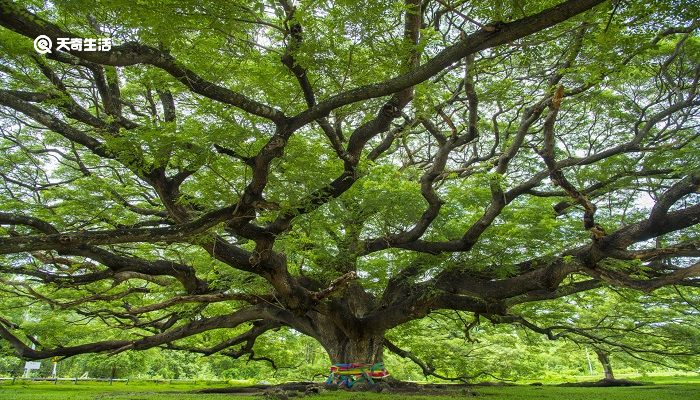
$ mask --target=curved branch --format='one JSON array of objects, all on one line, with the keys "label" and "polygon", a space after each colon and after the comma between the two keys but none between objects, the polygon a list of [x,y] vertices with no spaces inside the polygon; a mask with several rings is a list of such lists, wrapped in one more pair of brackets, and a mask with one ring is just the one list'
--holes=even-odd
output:
[{"label": "curved branch", "polygon": [[214,293],[211,294],[179,296],[173,297],[165,301],[156,304],[152,304],[135,308],[129,308],[126,313],[136,315],[164,309],[176,304],[189,303],[194,303],[203,304],[235,300],[236,301],[244,301],[251,305],[258,304],[262,302],[271,302],[275,299],[268,295],[258,295],[242,293]]},{"label": "curved branch", "polygon": [[[185,242],[192,236],[205,232],[216,225],[229,219],[235,207],[226,207],[208,213],[196,220],[181,224],[166,227],[150,228],[123,229],[100,231],[88,231],[57,233],[49,233],[45,235],[36,235],[20,236],[0,239],[0,254],[5,254],[43,250],[69,250],[80,246],[143,242]],[[11,219],[4,214],[4,219],[9,221]]]},{"label": "curved branch", "polygon": [[[117,66],[126,66],[140,64],[147,64],[162,69],[194,92],[204,96],[241,109],[247,112],[273,121],[278,124],[282,124],[287,119],[282,112],[269,106],[253,100],[242,94],[207,81],[191,70],[185,67],[177,60],[166,52],[134,42],[113,47],[109,52],[69,51],[69,53],[81,59],[97,64]],[[80,36],[64,31],[56,25],[44,20],[32,13],[15,5],[9,1],[3,0],[0,4],[0,25],[30,38],[34,38],[40,35],[48,35],[55,44],[59,37],[71,37],[76,38]]]},{"label": "curved branch", "polygon": [[227,315],[197,320],[161,333],[135,340],[111,340],[73,346],[36,350],[23,343],[17,336],[13,335],[5,325],[0,320],[0,336],[9,342],[18,356],[27,359],[43,359],[57,356],[68,357],[80,354],[106,352],[116,353],[131,349],[138,350],[143,350],[201,333],[212,329],[233,328],[245,322],[261,319],[265,315],[263,307],[251,306]]},{"label": "curved branch", "polygon": [[252,349],[257,338],[268,331],[276,329],[283,325],[276,321],[259,320],[254,322],[252,328],[246,332],[213,346],[207,348],[183,346],[170,343],[165,345],[165,348],[177,350],[185,350],[191,352],[202,354],[207,356],[221,352],[231,347],[246,342],[243,348],[235,352],[227,352],[226,354],[230,356],[235,353],[234,359],[246,354],[252,355]]},{"label": "curved branch", "polygon": [[454,377],[451,377],[437,373],[434,367],[423,361],[411,352],[402,349],[384,337],[384,344],[387,349],[392,352],[403,358],[407,358],[409,359],[421,368],[424,377],[433,376],[439,379],[450,381],[459,381],[467,383],[481,376],[486,375],[500,380],[501,379],[485,371],[480,371],[479,373],[471,375],[462,375]]},{"label": "curved branch", "polygon": [[485,49],[508,43],[555,25],[592,8],[606,0],[569,0],[536,14],[510,23],[498,23],[493,26],[485,27],[472,34],[465,37],[456,44],[445,49],[426,63],[406,73],[383,82],[362,87],[338,94],[324,101],[292,118],[291,123],[291,128],[297,128],[326,115],[332,110],[358,101],[385,96],[405,89],[425,81],[450,65],[469,55]]},{"label": "curved branch", "polygon": [[487,316],[493,323],[516,323],[533,331],[547,336],[551,340],[556,340],[562,338],[567,338],[577,343],[576,338],[569,335],[571,334],[585,338],[592,341],[593,343],[604,344],[625,350],[634,353],[644,353],[671,356],[694,356],[698,354],[691,352],[674,352],[649,348],[638,348],[611,340],[591,333],[584,328],[580,328],[561,325],[556,325],[545,327],[541,327],[519,315],[511,315],[502,316]]}]

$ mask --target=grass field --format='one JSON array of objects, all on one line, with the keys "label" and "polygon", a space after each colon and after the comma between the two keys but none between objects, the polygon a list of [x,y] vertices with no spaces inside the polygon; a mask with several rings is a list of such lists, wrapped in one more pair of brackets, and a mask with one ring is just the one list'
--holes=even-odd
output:
[{"label": "grass field", "polygon": [[[191,392],[198,389],[222,386],[222,384],[211,385],[204,383],[157,383],[136,381],[126,384],[122,382],[111,385],[107,383],[80,383],[76,385],[68,382],[61,382],[57,385],[47,382],[6,382],[0,383],[0,399],[5,400],[122,400],[176,400],[213,399],[260,400],[261,396],[246,396],[227,394],[197,394]],[[602,399],[611,400],[686,400],[700,399],[700,377],[695,376],[689,377],[667,377],[639,378],[654,383],[646,386],[621,388],[590,388],[524,385],[504,387],[478,387],[474,389],[478,397],[490,400],[523,400],[528,399],[547,400],[551,399],[580,400]],[[334,391],[307,398],[320,399],[337,399],[358,400],[362,399],[395,400],[407,397],[402,394],[381,394]],[[458,390],[448,396],[435,396],[417,395],[409,397],[416,400],[429,399],[474,398],[474,397]]]}]

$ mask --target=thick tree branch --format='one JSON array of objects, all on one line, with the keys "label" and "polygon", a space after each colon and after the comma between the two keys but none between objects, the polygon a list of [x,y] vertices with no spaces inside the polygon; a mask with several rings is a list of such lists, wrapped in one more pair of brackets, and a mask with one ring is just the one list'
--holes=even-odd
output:
[{"label": "thick tree branch", "polygon": [[[208,213],[196,220],[187,223],[157,228],[146,228],[124,229],[101,231],[88,231],[57,233],[52,233],[44,235],[36,235],[20,236],[0,239],[0,254],[5,254],[21,252],[31,252],[41,250],[66,250],[85,245],[98,245],[143,242],[186,242],[193,236],[205,232],[216,225],[229,219],[234,207],[226,207]],[[6,216],[4,220],[11,220]]]},{"label": "thick tree branch", "polygon": [[302,126],[309,122],[326,115],[332,110],[354,102],[388,95],[425,81],[450,65],[469,55],[485,49],[508,43],[558,24],[599,4],[605,0],[568,0],[554,7],[545,10],[537,14],[509,23],[499,23],[495,29],[481,29],[461,40],[456,44],[442,51],[428,62],[403,74],[384,82],[362,87],[338,94],[324,101],[294,117],[291,123],[292,128]]},{"label": "thick tree branch", "polygon": [[[247,112],[273,121],[279,124],[284,122],[286,118],[281,111],[253,100],[242,94],[207,81],[191,70],[185,67],[177,60],[169,54],[154,48],[133,42],[113,47],[109,52],[70,51],[70,54],[90,62],[103,65],[122,66],[141,64],[148,64],[164,70],[194,92],[204,96],[239,108]],[[55,44],[58,37],[71,37],[75,38],[80,36],[63,30],[56,25],[42,19],[8,0],[3,0],[0,4],[0,25],[30,38],[34,38],[40,35],[48,35]]]},{"label": "thick tree branch", "polygon": [[251,306],[237,311],[232,314],[198,320],[183,325],[158,334],[134,340],[112,340],[74,346],[57,347],[52,349],[46,349],[34,350],[25,344],[4,325],[0,322],[0,335],[11,344],[18,356],[27,359],[43,359],[57,356],[64,357],[69,357],[77,354],[107,352],[116,353],[131,349],[138,350],[143,350],[201,333],[212,329],[233,328],[245,322],[261,319],[264,315],[262,307]]}]

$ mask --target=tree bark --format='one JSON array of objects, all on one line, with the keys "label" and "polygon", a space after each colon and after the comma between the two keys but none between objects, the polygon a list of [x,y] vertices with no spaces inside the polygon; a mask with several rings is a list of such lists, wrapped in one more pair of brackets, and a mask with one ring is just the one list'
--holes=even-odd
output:
[{"label": "tree bark", "polygon": [[368,324],[366,318],[376,305],[376,299],[361,288],[363,287],[351,282],[344,291],[342,295],[332,300],[326,313],[313,315],[315,331],[313,335],[325,349],[332,364],[341,363],[361,363],[372,364],[383,361],[384,339],[385,329],[380,327],[376,324]]},{"label": "tree bark", "polygon": [[325,337],[321,339],[321,344],[327,352],[330,358],[331,364],[346,363],[357,363],[372,364],[383,361],[384,339],[383,334],[374,334],[366,336],[352,337],[341,335],[334,335]]}]

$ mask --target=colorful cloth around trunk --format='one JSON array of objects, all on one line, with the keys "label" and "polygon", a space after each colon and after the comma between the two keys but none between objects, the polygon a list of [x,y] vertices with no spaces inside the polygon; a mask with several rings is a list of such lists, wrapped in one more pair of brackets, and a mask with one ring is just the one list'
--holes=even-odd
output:
[{"label": "colorful cloth around trunk", "polygon": [[383,378],[389,376],[388,372],[384,367],[383,362],[372,364],[362,364],[358,363],[346,364],[335,364],[330,367],[330,375],[326,381],[326,385],[337,385],[341,387],[351,388],[356,382],[364,380],[371,384],[375,384],[374,380]]}]

